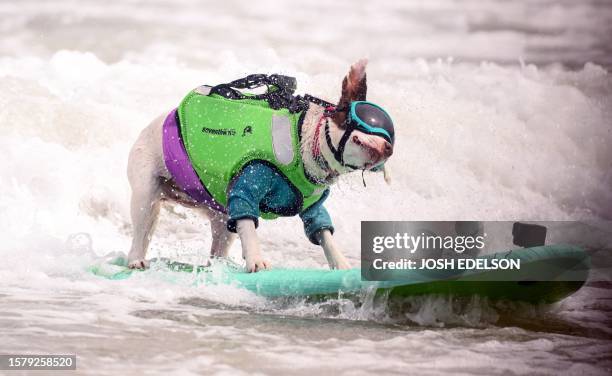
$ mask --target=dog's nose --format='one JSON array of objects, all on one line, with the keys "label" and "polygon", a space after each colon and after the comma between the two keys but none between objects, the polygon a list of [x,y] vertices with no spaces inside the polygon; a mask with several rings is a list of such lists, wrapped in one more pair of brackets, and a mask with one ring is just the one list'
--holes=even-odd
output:
[{"label": "dog's nose", "polygon": [[385,159],[390,157],[392,155],[393,151],[393,146],[388,142],[386,140],[384,146],[383,151],[383,155]]}]

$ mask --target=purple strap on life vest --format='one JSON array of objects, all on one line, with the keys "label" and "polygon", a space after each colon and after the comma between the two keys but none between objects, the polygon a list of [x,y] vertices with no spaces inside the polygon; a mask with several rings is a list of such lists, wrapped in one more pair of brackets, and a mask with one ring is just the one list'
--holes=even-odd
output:
[{"label": "purple strap on life vest", "polygon": [[214,200],[203,185],[193,167],[182,141],[179,130],[177,109],[173,109],[166,118],[163,125],[163,134],[162,138],[163,150],[165,164],[173,179],[177,186],[185,192],[192,198],[200,204],[204,204],[217,211],[226,212],[226,208]]}]

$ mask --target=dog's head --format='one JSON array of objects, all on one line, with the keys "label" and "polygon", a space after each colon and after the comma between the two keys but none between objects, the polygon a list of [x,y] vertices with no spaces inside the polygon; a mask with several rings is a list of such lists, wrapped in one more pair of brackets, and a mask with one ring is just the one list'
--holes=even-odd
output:
[{"label": "dog's head", "polygon": [[389,115],[380,107],[366,100],[367,87],[365,70],[367,62],[364,58],[352,65],[349,72],[343,81],[341,97],[335,109],[330,111],[326,120],[325,131],[326,143],[333,157],[330,163],[338,173],[345,173],[357,170],[380,170],[385,162],[393,154],[394,133],[393,124]]}]

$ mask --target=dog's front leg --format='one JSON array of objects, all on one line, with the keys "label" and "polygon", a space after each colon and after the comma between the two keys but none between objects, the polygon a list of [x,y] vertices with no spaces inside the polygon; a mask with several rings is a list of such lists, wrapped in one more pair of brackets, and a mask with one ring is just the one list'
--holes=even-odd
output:
[{"label": "dog's front leg", "polygon": [[340,250],[335,242],[331,233],[328,229],[324,229],[317,232],[316,237],[323,249],[327,260],[330,267],[330,269],[350,269],[351,265]]},{"label": "dog's front leg", "polygon": [[238,219],[236,225],[236,230],[241,240],[243,257],[246,261],[246,267],[248,272],[255,272],[269,268],[270,264],[262,258],[259,242],[257,235],[254,221],[251,219]]}]

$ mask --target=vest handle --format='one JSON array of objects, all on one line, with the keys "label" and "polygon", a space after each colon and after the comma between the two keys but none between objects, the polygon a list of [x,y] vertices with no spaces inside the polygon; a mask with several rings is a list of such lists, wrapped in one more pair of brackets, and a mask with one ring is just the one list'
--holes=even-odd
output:
[{"label": "vest handle", "polygon": [[[288,109],[292,114],[306,110],[311,102],[326,107],[334,107],[331,103],[307,94],[302,97],[293,95],[297,87],[297,81],[295,77],[288,76],[277,74],[268,75],[264,74],[252,74],[243,78],[214,86],[210,91],[210,94],[217,94],[225,98],[233,100],[253,99],[256,100],[266,100],[272,109],[277,110],[283,108]],[[255,89],[263,86],[267,86],[267,91],[262,94],[252,94],[246,95],[238,89]]]}]

